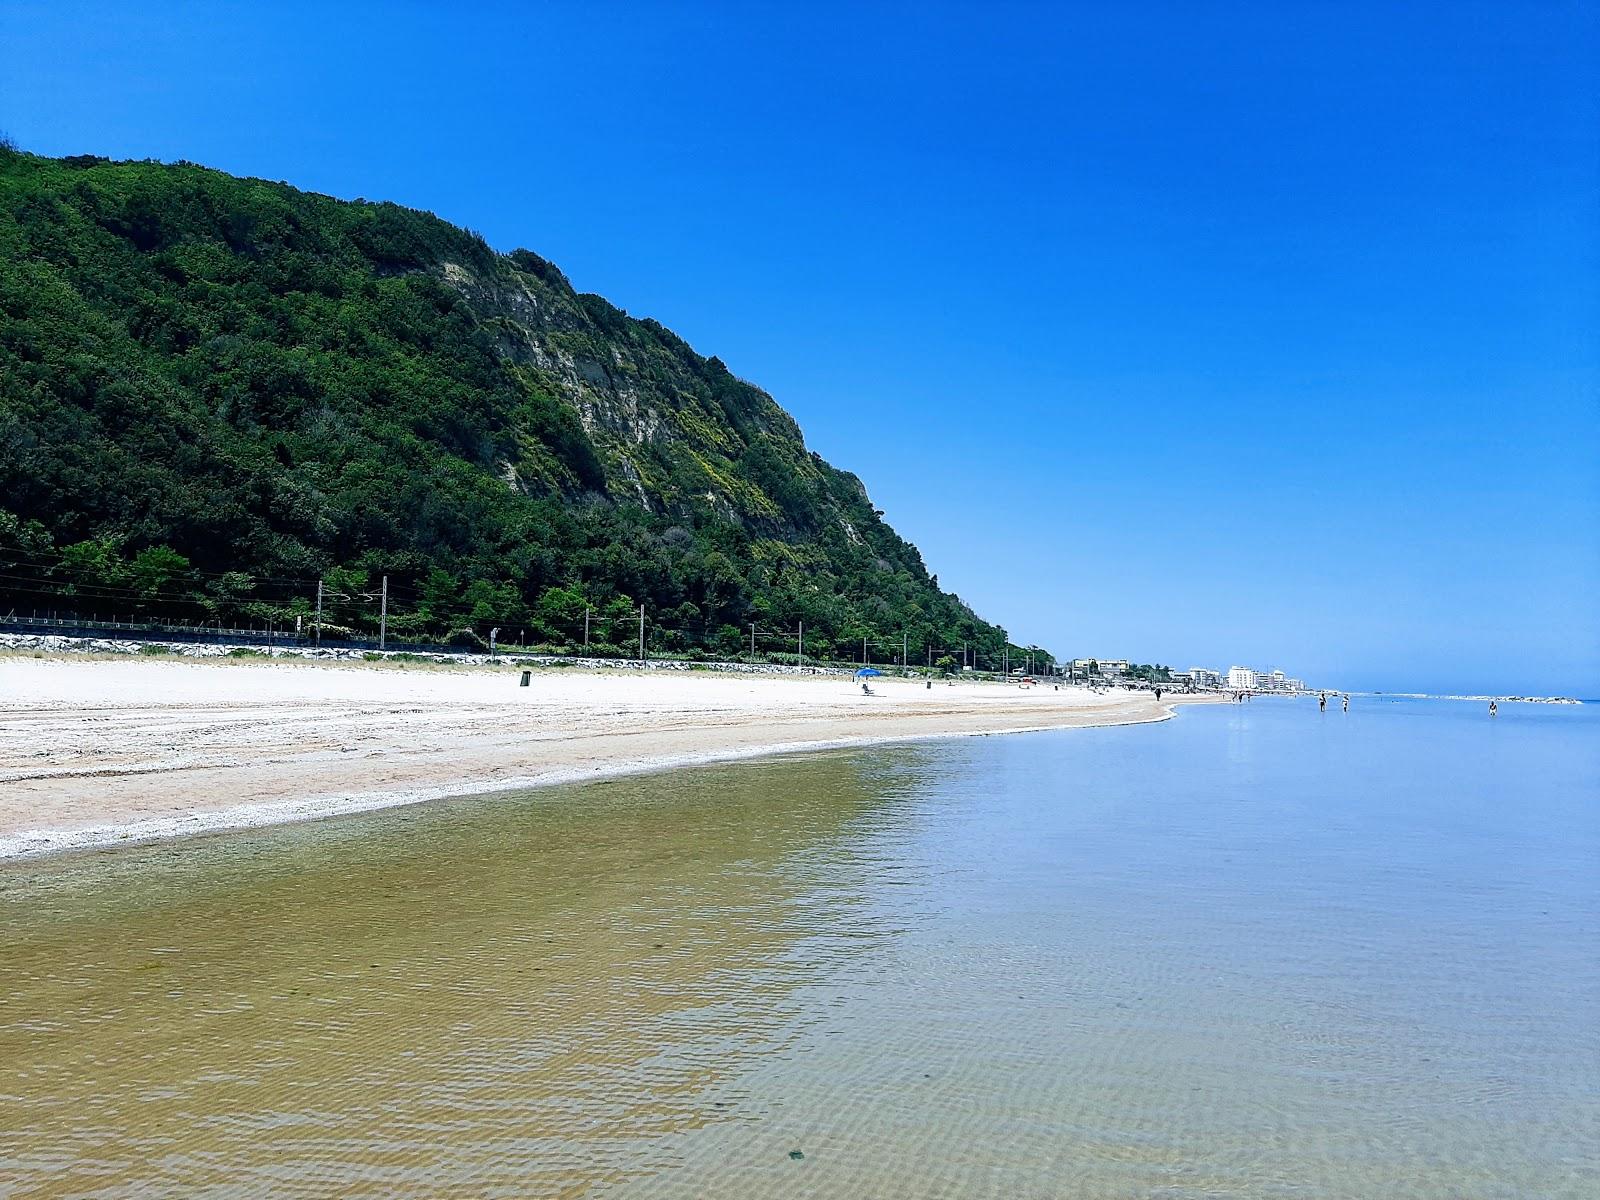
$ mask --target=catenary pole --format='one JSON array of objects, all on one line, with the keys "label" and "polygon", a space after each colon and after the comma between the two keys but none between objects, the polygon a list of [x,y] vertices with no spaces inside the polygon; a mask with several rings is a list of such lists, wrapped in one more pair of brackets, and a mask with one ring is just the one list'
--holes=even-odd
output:
[{"label": "catenary pole", "polygon": [[323,581],[320,577],[317,584],[316,611],[316,627],[314,637],[314,645],[320,649],[320,638],[322,622],[323,594],[324,586]]},{"label": "catenary pole", "polygon": [[387,592],[388,588],[387,574],[382,579],[380,618],[380,650],[385,649],[386,645]]}]

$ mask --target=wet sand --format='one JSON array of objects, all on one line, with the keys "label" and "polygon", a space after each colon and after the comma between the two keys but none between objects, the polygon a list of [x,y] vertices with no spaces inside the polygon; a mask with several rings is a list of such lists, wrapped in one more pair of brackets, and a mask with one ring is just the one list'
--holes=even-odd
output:
[{"label": "wet sand", "polygon": [[870,698],[846,678],[709,674],[538,671],[525,689],[515,668],[437,668],[264,662],[110,661],[0,657],[0,858],[302,820],[474,792],[509,790],[796,750],[1063,727],[1163,720],[1183,698],[1167,697],[1159,706],[1149,694],[964,682],[951,686],[880,677]]}]

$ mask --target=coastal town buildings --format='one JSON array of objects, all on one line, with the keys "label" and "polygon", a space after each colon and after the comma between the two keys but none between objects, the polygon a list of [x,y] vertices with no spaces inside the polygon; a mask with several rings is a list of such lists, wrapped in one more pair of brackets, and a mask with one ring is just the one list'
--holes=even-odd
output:
[{"label": "coastal town buildings", "polygon": [[[1172,670],[1166,679],[1174,689],[1187,690],[1227,689],[1233,691],[1292,694],[1303,693],[1306,689],[1303,679],[1288,676],[1286,672],[1279,668],[1263,669],[1233,664],[1225,672],[1197,666],[1182,671]],[[1110,682],[1124,681],[1129,669],[1129,660],[1080,657],[1072,660],[1069,668],[1061,668],[1077,679]]]},{"label": "coastal town buildings", "polygon": [[1104,678],[1120,677],[1127,672],[1130,660],[1120,659],[1078,658],[1073,660],[1072,666],[1074,675],[1083,676],[1097,675]]},{"label": "coastal town buildings", "polygon": [[1255,691],[1284,692],[1294,693],[1305,690],[1302,679],[1289,677],[1282,670],[1274,669],[1266,672],[1256,671]]},{"label": "coastal town buildings", "polygon": [[1215,687],[1223,684],[1231,690],[1292,694],[1306,691],[1303,679],[1288,676],[1280,669],[1265,670],[1233,665]]}]

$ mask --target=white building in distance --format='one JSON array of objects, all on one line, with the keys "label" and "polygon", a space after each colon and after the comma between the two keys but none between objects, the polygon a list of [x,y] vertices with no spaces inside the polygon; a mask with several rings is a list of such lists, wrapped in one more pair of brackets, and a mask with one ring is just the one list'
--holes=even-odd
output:
[{"label": "white building in distance", "polygon": [[1251,668],[1240,666],[1230,666],[1227,675],[1227,684],[1230,689],[1245,691],[1255,690],[1257,685],[1257,673]]},{"label": "white building in distance", "polygon": [[1125,673],[1129,666],[1129,660],[1079,658],[1074,660],[1072,665],[1075,674],[1088,675],[1092,663],[1097,669],[1097,673],[1102,676],[1119,676]]}]

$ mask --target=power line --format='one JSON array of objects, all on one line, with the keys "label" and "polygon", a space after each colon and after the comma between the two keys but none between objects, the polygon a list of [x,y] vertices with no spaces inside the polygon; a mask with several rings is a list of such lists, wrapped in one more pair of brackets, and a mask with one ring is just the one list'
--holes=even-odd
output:
[{"label": "power line", "polygon": [[[14,543],[0,541],[0,556],[7,559],[26,558],[32,560],[28,565],[50,568],[71,565],[63,551],[53,547],[44,551]],[[305,579],[285,577],[253,575],[249,572],[229,571],[210,571],[194,567],[186,567],[183,574],[220,578],[242,574],[259,583],[275,583],[305,587],[315,587],[316,578]],[[128,558],[125,565],[132,566],[133,560]]]},{"label": "power line", "polygon": [[[192,593],[171,592],[160,588],[149,590],[125,587],[68,581],[38,580],[24,576],[16,576],[0,573],[0,581],[7,581],[8,585],[44,584],[48,586],[31,590],[52,594],[71,595],[92,593],[106,596],[133,599],[157,599],[194,604],[206,599],[216,600],[239,599],[234,597],[198,596]],[[19,586],[15,590],[25,590]]]},{"label": "power line", "polygon": [[[213,572],[191,567],[172,572],[163,583],[177,583],[197,575],[213,582],[241,576],[247,582],[246,587],[250,592],[263,588],[310,596],[320,582],[318,578],[305,579],[256,575],[243,571]],[[8,544],[0,541],[0,567],[11,565],[28,567],[41,572],[76,571],[82,566],[59,555],[52,561],[32,551],[12,552]],[[52,576],[54,580],[77,587],[94,587],[138,592],[145,595],[142,590],[117,583]],[[420,600],[425,594],[418,589],[390,584],[390,595],[401,594]],[[134,565],[132,560],[125,560],[121,565],[131,570]],[[376,597],[380,590],[373,585],[365,585],[373,588],[372,596]]]}]

